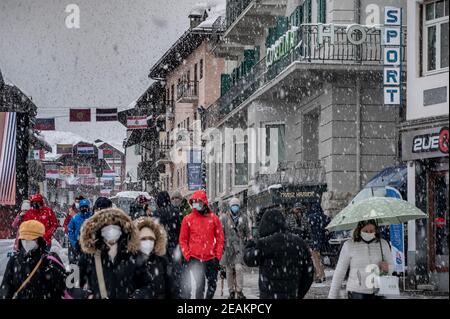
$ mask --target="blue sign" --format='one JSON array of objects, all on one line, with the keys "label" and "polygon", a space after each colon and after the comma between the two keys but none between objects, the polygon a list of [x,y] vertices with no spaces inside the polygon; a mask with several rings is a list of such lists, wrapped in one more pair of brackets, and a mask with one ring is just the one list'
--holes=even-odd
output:
[{"label": "blue sign", "polygon": [[200,163],[188,163],[187,165],[188,179],[188,187],[189,191],[197,190],[202,189],[203,184],[202,179],[202,164]]},{"label": "blue sign", "polygon": [[[405,270],[404,245],[404,224],[394,224],[390,226],[390,239],[392,250],[391,250],[394,262],[394,271],[398,273],[403,273]],[[386,186],[386,197],[397,198],[402,199],[401,193],[396,189],[392,187]]]}]

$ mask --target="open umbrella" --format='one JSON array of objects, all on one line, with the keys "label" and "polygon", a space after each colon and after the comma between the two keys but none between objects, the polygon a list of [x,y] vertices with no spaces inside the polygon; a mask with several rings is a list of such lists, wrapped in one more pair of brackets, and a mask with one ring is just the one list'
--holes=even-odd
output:
[{"label": "open umbrella", "polygon": [[355,228],[360,221],[371,220],[376,220],[379,225],[401,224],[411,220],[425,218],[428,216],[409,202],[397,198],[379,197],[372,197],[348,206],[335,216],[326,228],[331,231],[350,230]]}]

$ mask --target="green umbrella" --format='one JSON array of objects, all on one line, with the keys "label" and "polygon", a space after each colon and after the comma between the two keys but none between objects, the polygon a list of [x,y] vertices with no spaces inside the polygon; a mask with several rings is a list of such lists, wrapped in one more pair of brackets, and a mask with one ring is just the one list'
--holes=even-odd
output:
[{"label": "green umbrella", "polygon": [[409,202],[397,198],[383,197],[372,197],[350,205],[343,209],[340,213],[335,216],[326,228],[332,231],[350,230],[355,228],[360,221],[372,220],[376,220],[379,225],[401,224],[411,220],[425,218],[428,216]]}]

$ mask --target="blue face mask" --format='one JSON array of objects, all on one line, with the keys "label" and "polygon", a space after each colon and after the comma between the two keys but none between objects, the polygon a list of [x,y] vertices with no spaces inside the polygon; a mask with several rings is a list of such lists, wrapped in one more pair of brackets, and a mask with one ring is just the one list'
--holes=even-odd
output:
[{"label": "blue face mask", "polygon": [[241,208],[237,205],[233,205],[232,207],[231,205],[231,209],[230,207],[232,213],[235,215],[239,213],[240,209]]},{"label": "blue face mask", "polygon": [[193,203],[192,207],[198,211],[200,211],[198,212],[202,211],[203,207],[200,203]]}]

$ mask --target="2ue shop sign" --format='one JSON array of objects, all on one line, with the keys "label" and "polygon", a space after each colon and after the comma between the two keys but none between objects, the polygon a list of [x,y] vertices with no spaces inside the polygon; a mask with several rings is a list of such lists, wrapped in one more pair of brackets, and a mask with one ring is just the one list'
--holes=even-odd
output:
[{"label": "2ue shop sign", "polygon": [[382,43],[384,47],[383,53],[384,59],[383,84],[384,84],[384,105],[400,105],[401,101],[401,73],[402,53],[401,49],[402,35],[402,13],[401,8],[391,7],[385,7],[384,18],[383,41]]}]

